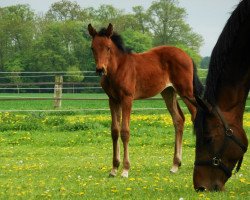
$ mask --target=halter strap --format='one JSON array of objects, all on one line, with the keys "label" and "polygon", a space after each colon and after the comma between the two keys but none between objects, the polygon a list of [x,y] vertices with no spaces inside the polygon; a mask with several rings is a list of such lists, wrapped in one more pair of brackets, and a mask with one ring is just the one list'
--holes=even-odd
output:
[{"label": "halter strap", "polygon": [[238,162],[237,165],[237,166],[235,170],[235,174],[236,173],[240,170],[241,165],[243,161],[243,155]]},{"label": "halter strap", "polygon": [[215,110],[215,111],[219,117],[223,125],[225,131],[225,135],[236,143],[241,148],[244,153],[247,151],[247,147],[236,137],[235,136],[233,133],[234,133],[232,129],[229,126],[227,122],[223,116],[219,108],[216,105]]},{"label": "halter strap", "polygon": [[232,174],[231,170],[227,169],[229,168],[225,166],[221,161],[222,160],[216,157],[215,156],[212,160],[206,161],[195,161],[194,165],[199,166],[208,166],[215,167],[220,169],[225,173],[228,178],[230,178]]}]

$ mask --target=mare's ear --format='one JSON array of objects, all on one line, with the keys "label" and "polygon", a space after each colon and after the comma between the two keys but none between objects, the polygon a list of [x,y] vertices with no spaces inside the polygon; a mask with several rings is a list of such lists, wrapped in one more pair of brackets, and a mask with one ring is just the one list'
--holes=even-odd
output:
[{"label": "mare's ear", "polygon": [[207,113],[211,113],[213,108],[211,104],[204,100],[200,97],[199,96],[195,96],[196,101],[198,106],[199,107]]},{"label": "mare's ear", "polygon": [[110,22],[109,24],[106,32],[106,35],[109,39],[113,34],[113,26]]},{"label": "mare's ear", "polygon": [[89,23],[88,28],[89,33],[94,39],[95,35],[97,35],[97,33],[95,29],[93,28],[91,24],[90,25]]}]

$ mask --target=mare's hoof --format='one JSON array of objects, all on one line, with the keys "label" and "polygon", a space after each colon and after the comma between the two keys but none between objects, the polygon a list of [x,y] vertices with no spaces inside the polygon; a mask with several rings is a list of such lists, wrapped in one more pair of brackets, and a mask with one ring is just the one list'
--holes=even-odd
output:
[{"label": "mare's hoof", "polygon": [[109,177],[115,177],[117,174],[117,170],[116,169],[112,169],[109,175]]}]

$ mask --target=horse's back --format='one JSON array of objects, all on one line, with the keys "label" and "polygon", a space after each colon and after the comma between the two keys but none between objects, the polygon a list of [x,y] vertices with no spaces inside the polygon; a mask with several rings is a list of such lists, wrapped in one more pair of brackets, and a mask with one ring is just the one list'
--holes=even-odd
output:
[{"label": "horse's back", "polygon": [[184,51],[182,49],[172,46],[157,46],[159,47],[152,48],[152,49],[148,51],[143,53],[135,54],[140,61],[140,59],[144,61],[144,62],[148,62],[151,65],[159,66],[164,69],[164,68],[173,66],[173,68],[177,65],[178,65],[183,68],[190,68],[191,65],[191,70],[192,72],[192,67],[193,65],[191,57]]},{"label": "horse's back", "polygon": [[152,50],[158,54],[161,63],[164,70],[167,70],[167,73],[169,73],[170,79],[173,84],[185,85],[184,81],[187,84],[192,84],[193,76],[193,62],[191,58],[186,52],[179,48],[172,46],[161,46]]}]

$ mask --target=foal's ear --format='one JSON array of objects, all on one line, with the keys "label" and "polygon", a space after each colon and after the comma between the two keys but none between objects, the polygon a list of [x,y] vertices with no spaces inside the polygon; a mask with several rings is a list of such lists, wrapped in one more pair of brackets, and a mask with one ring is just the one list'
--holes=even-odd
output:
[{"label": "foal's ear", "polygon": [[88,27],[89,34],[90,34],[94,39],[95,35],[97,35],[97,31],[93,28],[91,24],[89,24]]},{"label": "foal's ear", "polygon": [[211,104],[204,100],[200,97],[199,96],[195,96],[196,101],[198,106],[199,107],[207,113],[211,113],[213,108]]},{"label": "foal's ear", "polygon": [[106,35],[109,39],[113,34],[113,26],[110,22],[106,31]]}]

